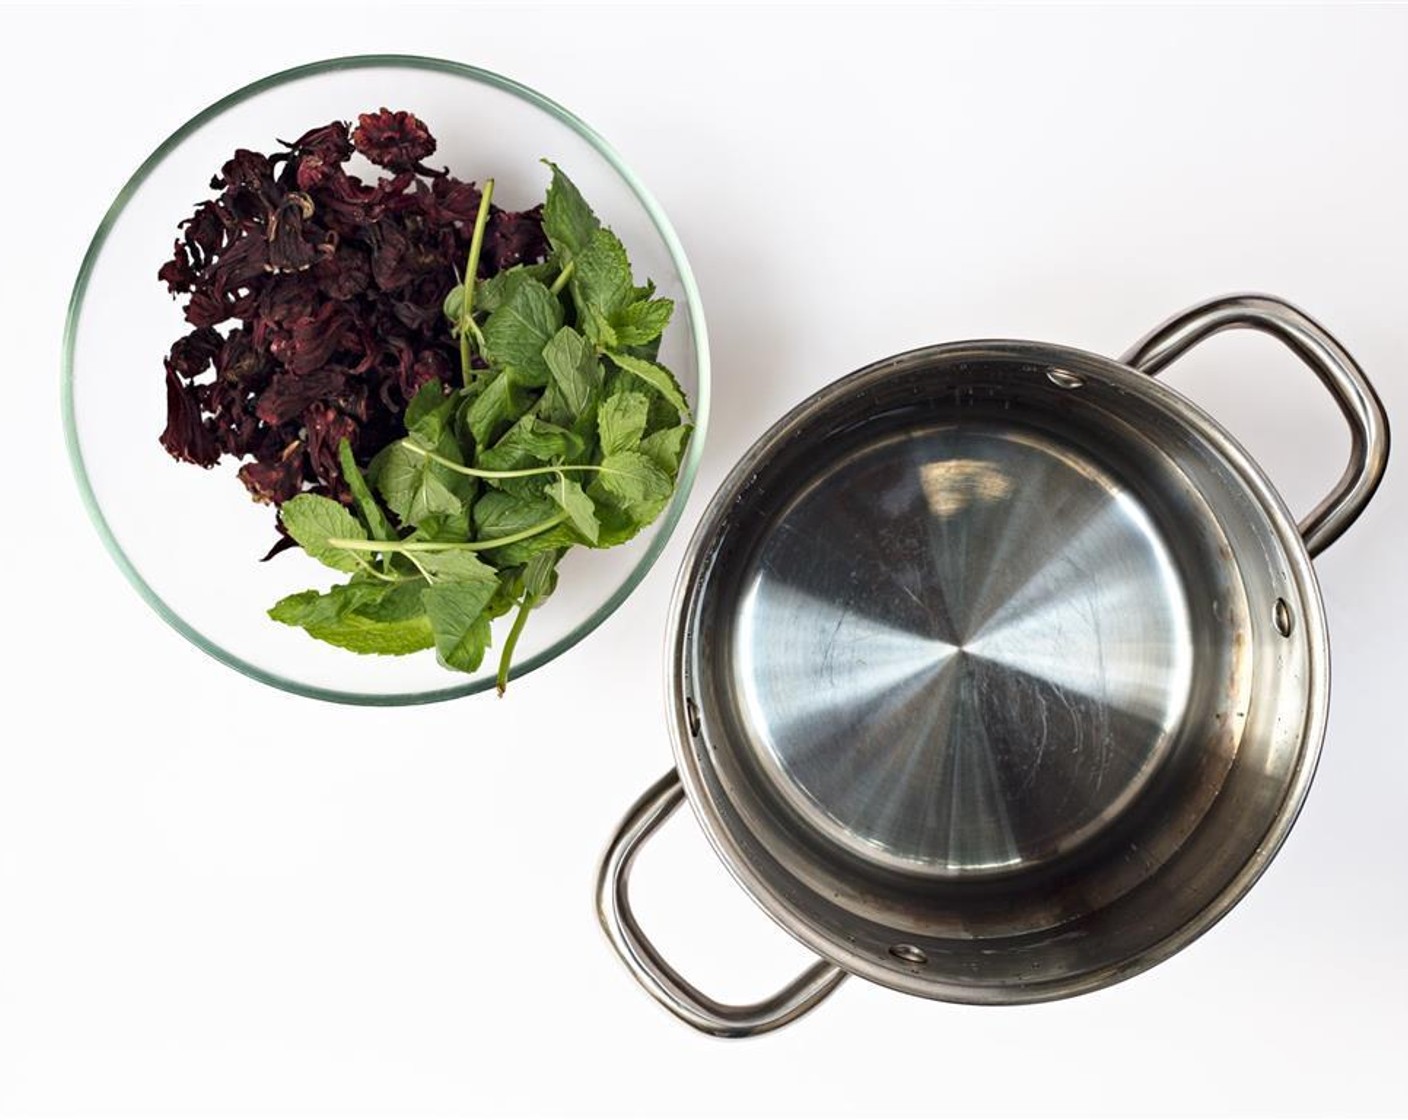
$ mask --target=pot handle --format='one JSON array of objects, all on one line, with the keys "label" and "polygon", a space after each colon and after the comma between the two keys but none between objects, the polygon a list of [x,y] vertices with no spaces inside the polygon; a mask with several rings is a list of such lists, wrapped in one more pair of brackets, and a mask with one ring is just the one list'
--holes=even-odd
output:
[{"label": "pot handle", "polygon": [[1389,429],[1385,410],[1374,389],[1351,356],[1327,330],[1293,305],[1269,295],[1241,294],[1221,297],[1192,307],[1164,323],[1134,345],[1119,361],[1154,376],[1198,343],[1225,329],[1246,328],[1262,331],[1280,340],[1314,371],[1333,397],[1351,428],[1350,460],[1335,489],[1298,524],[1308,552],[1313,557],[1324,551],[1358,518],[1381,482],[1389,450]]},{"label": "pot handle", "polygon": [[666,962],[638,926],[630,905],[627,887],[632,864],[641,844],[668,819],[684,798],[678,772],[672,769],[630,808],[603,858],[598,879],[597,905],[600,922],[617,953],[639,983],[670,1012],[694,1028],[719,1037],[745,1037],[774,1030],[805,1014],[832,992],[847,975],[840,967],[820,959],[781,991],[759,1002],[743,1005],[725,1005],[703,994]]}]

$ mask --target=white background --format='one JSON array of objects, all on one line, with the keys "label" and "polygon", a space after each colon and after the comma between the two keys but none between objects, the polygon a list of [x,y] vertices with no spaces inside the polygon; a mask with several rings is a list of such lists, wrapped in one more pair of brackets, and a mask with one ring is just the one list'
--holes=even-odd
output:
[{"label": "white background", "polygon": [[[57,384],[62,313],[81,255],[105,207],[140,160],[189,115],[251,78],[324,55],[389,50],[445,55],[512,75],[572,107],[616,145],[670,212],[696,267],[712,332],[716,408],[689,525],[727,468],[772,419],[809,391],[867,361],[921,343],[980,336],[1033,337],[1115,354],[1159,319],[1202,297],[1245,287],[1286,295],[1333,328],[1372,376],[1401,427],[1408,414],[1408,11],[1400,7],[827,9],[248,7],[0,12],[0,308],[4,329],[4,741],[0,748],[0,1112],[9,1115],[830,1115],[1395,1113],[1408,1109],[1404,718],[1408,469],[1398,461],[1368,515],[1318,563],[1331,627],[1335,681],[1325,754],[1306,809],[1281,855],[1244,903],[1206,937],[1153,972],[1096,995],[1030,1008],[974,1009],[928,1002],[852,981],[808,1020],[760,1041],[721,1044],[676,1025],[631,983],[596,928],[591,902],[597,855],[625,806],[668,766],[660,648],[684,532],[635,596],[579,651],[493,697],[398,712],[343,709],[281,694],[238,676],[185,644],[130,591],[85,519],[61,446]],[[640,916],[690,975],[725,999],[760,995],[807,959],[733,885],[685,816],[640,861]],[[1267,340],[1221,337],[1167,375],[1242,437],[1300,511],[1339,475],[1347,440],[1315,380]]]}]

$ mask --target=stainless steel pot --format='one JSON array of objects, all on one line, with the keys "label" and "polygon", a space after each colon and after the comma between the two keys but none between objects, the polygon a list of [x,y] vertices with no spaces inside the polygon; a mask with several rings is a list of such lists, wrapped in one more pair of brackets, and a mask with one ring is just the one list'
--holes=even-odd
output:
[{"label": "stainless steel pot", "polygon": [[[736,1037],[775,1029],[809,1010],[851,973],[911,994],[966,1003],[1021,1003],[1078,995],[1135,975],[1187,945],[1228,911],[1260,875],[1288,833],[1309,787],[1325,727],[1329,644],[1312,560],[1358,517],[1380,481],[1388,453],[1387,416],[1352,357],[1316,321],[1269,296],[1234,296],[1199,305],[1157,329],[1118,361],[1059,346],[1017,341],[960,342],[909,352],[862,369],[819,392],[771,427],[726,479],[693,539],[677,588],[671,643],[676,768],[632,807],[602,862],[598,901],[603,928],[638,982],[677,1017],[705,1032]],[[726,1006],[700,993],[668,964],[634,921],[626,890],[634,853],[685,796],[727,868],[771,917],[823,959],[775,996],[750,1006]],[[1235,326],[1278,337],[1318,375],[1351,425],[1352,458],[1339,484],[1298,527],[1260,468],[1210,416],[1152,377],[1201,340]]]}]

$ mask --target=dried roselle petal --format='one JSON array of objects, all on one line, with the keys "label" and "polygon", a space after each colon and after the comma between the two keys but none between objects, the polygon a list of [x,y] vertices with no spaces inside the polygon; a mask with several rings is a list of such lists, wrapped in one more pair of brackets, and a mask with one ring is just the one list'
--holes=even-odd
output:
[{"label": "dried roselle petal", "polygon": [[314,214],[314,205],[310,196],[302,192],[291,192],[283,200],[271,218],[268,229],[268,264],[271,269],[281,272],[303,271],[333,252],[334,246],[315,225],[305,229],[305,222]]},{"label": "dried roselle petal", "polygon": [[182,223],[186,245],[197,268],[204,268],[212,258],[221,252],[232,231],[237,229],[237,223],[216,202],[208,201],[199,205],[191,218]]},{"label": "dried roselle petal", "polygon": [[432,181],[430,189],[430,200],[423,206],[423,211],[430,220],[444,224],[455,222],[465,223],[466,237],[476,218],[480,204],[481,192],[474,183],[465,182],[447,175]]},{"label": "dried roselle petal", "polygon": [[243,188],[258,191],[267,183],[272,183],[272,170],[268,156],[246,149],[237,149],[232,158],[224,164],[219,175],[211,180],[212,189]]},{"label": "dried roselle petal", "polygon": [[246,464],[239,469],[238,476],[257,501],[279,505],[303,491],[305,483],[303,447],[298,441],[292,441],[278,458],[260,460]]},{"label": "dried roselle petal", "polygon": [[288,338],[275,340],[270,347],[271,354],[285,365],[291,374],[305,374],[325,366],[339,349],[356,347],[358,343],[354,320],[344,307],[335,303],[324,303],[312,316],[293,321]]},{"label": "dried roselle petal", "polygon": [[250,281],[261,278],[270,266],[268,242],[259,230],[247,232],[227,248],[207,269],[201,280],[215,292],[222,295],[248,285]]},{"label": "dried roselle petal", "polygon": [[351,135],[355,149],[373,163],[392,171],[405,171],[413,169],[436,150],[436,142],[424,124],[411,113],[403,111],[393,112],[383,107],[379,112],[359,115],[358,126]]},{"label": "dried roselle petal", "polygon": [[344,372],[333,368],[327,368],[301,376],[284,375],[274,378],[257,399],[255,414],[266,423],[277,425],[291,421],[317,402],[344,392],[346,379]]},{"label": "dried roselle petal", "polygon": [[207,468],[213,466],[220,456],[220,450],[213,434],[202,419],[202,410],[195,391],[181,382],[169,360],[166,365],[167,424],[160,438],[161,445],[175,458]]},{"label": "dried roselle petal", "polygon": [[388,222],[375,226],[376,240],[371,262],[372,275],[381,291],[392,291],[409,283],[413,276],[410,260],[410,243],[403,230],[397,224]]},{"label": "dried roselle petal", "polygon": [[169,292],[173,294],[190,291],[198,281],[198,277],[185,246],[179,240],[174,242],[172,259],[161,266],[158,272],[158,279],[166,283]]},{"label": "dried roselle petal", "polygon": [[205,371],[222,348],[224,341],[219,333],[211,327],[202,327],[179,339],[172,345],[169,356],[169,364],[176,372],[189,381]]},{"label": "dried roselle petal", "polygon": [[[550,250],[541,222],[541,205],[519,214],[501,210],[494,213],[486,224],[481,261],[481,274],[489,275],[521,263],[533,263],[545,258]],[[483,262],[487,262],[487,274]]]},{"label": "dried roselle petal", "polygon": [[260,350],[248,332],[237,328],[225,339],[214,362],[218,380],[237,385],[246,392],[258,390],[267,382],[272,364],[267,355]]},{"label": "dried roselle petal", "polygon": [[346,245],[339,245],[331,256],[325,257],[314,265],[312,274],[320,291],[330,299],[348,301],[366,291],[371,282],[371,268],[370,257],[366,252]]},{"label": "dried roselle petal", "polygon": [[226,298],[215,292],[207,289],[196,289],[183,312],[187,321],[196,327],[212,327],[228,319],[234,302],[233,298]]},{"label": "dried roselle petal", "polygon": [[332,495],[343,501],[350,497],[343,482],[338,456],[338,449],[342,439],[347,439],[356,447],[357,425],[352,419],[333,407],[315,404],[304,413],[304,425],[307,433],[308,453],[313,475],[325,486]]}]

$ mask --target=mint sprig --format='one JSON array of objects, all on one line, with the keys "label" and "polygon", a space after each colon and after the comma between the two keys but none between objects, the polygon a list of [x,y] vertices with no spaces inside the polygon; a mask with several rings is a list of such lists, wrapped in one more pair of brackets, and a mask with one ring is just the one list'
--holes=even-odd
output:
[{"label": "mint sprig", "polygon": [[498,663],[498,690],[506,687],[515,649],[531,615],[556,589],[560,558],[573,546],[604,548],[626,542],[657,517],[670,500],[693,426],[687,401],[671,372],[656,359],[660,340],[674,309],[671,301],[656,297],[653,283],[636,285],[624,245],[595,215],[562,169],[548,162],[552,177],[543,206],[543,227],[552,250],[547,260],[509,268],[482,282],[476,277],[494,183],[485,183],[462,281],[444,299],[445,330],[460,343],[460,386],[423,385],[404,412],[406,436],[388,446],[363,469],[344,440],[338,455],[351,502],[305,493],[283,504],[283,526],[306,553],[350,579],[325,591],[309,590],[285,597],[268,612],[320,640],[360,653],[399,655],[432,648],[447,669],[477,672],[493,640],[492,620],[513,614]]}]

